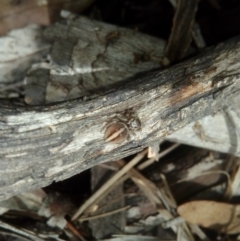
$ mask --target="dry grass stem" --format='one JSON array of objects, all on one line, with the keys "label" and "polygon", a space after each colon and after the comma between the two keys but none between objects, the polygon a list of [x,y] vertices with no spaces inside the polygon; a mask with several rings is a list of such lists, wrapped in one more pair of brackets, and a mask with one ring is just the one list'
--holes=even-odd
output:
[{"label": "dry grass stem", "polygon": [[126,206],[109,212],[107,212],[103,214],[98,215],[89,217],[83,217],[78,219],[78,221],[83,222],[83,221],[92,220],[96,219],[101,218],[112,215],[113,214],[121,212],[126,210],[132,206]]},{"label": "dry grass stem", "polygon": [[99,198],[102,194],[103,193],[107,191],[111,186],[129,170],[139,162],[147,153],[147,149],[144,150],[137,155],[128,163],[118,172],[111,178],[99,189],[81,206],[80,207],[74,215],[73,214],[72,220],[76,220],[85,210],[93,204],[95,200]]}]

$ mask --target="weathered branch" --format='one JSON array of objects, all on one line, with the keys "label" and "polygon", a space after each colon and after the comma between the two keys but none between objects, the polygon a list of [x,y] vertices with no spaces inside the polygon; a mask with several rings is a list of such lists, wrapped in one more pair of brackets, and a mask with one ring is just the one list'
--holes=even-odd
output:
[{"label": "weathered branch", "polygon": [[[1,167],[0,186],[0,199],[4,199],[20,192],[39,187],[45,186],[52,182],[65,179],[102,162],[118,159],[137,152],[155,141],[163,138],[193,121],[215,112],[230,101],[230,99],[238,95],[240,91],[240,36],[208,50],[197,57],[162,71],[151,73],[142,77],[131,83],[127,83],[107,94],[90,98],[86,101],[80,99],[47,106],[29,107],[16,107],[0,103],[0,163]],[[116,121],[122,124],[127,130],[126,138],[122,138],[122,142],[115,144],[105,141],[105,132],[111,123]],[[131,129],[133,122],[141,122],[141,128]]]}]

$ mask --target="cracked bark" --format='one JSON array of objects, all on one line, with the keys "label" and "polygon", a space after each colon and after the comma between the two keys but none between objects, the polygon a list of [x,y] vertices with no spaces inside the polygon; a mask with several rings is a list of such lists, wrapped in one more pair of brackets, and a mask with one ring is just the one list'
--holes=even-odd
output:
[{"label": "cracked bark", "polygon": [[[91,97],[86,101],[82,98],[51,105],[31,107],[13,106],[9,104],[0,103],[0,163],[1,167],[0,184],[0,200],[5,199],[18,193],[47,185],[54,181],[63,180],[100,163],[123,158],[139,151],[157,141],[161,140],[177,130],[192,122],[214,113],[224,106],[228,106],[232,99],[239,95],[240,89],[240,36],[205,51],[199,56],[164,70],[147,74],[131,82],[127,82],[107,93]],[[112,144],[104,141],[104,133],[107,125],[115,118],[127,124],[130,118],[136,118],[140,120],[142,127],[138,130],[129,130],[129,136],[122,143]]]}]

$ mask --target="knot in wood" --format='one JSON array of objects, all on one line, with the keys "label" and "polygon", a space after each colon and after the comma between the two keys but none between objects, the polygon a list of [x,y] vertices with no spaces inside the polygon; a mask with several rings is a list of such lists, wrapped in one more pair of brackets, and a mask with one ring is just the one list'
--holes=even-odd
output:
[{"label": "knot in wood", "polygon": [[123,123],[119,122],[120,123],[114,123],[109,125],[106,130],[104,136],[105,141],[108,142],[116,144],[123,142],[127,137],[128,135],[128,130],[127,126]]}]

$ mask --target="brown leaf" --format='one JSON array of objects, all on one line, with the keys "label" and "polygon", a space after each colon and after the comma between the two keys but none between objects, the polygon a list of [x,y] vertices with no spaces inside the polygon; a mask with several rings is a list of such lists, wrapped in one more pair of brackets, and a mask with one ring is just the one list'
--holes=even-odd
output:
[{"label": "brown leaf", "polygon": [[79,1],[73,0],[53,0],[49,1],[43,0],[42,1],[36,0],[10,0],[12,1],[6,0],[0,0],[0,16],[1,20],[0,25],[0,35],[5,35],[9,31],[13,29],[24,27],[29,24],[33,23],[45,26],[47,26],[53,22],[60,19],[60,12],[62,9],[75,12],[77,13],[81,12],[91,5],[95,0],[83,0]]},{"label": "brown leaf", "polygon": [[187,222],[203,226],[203,227],[211,229],[220,232],[230,234],[240,233],[240,205],[235,205],[213,201],[206,201],[192,201],[179,206],[177,210],[180,216],[182,216]]}]

